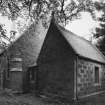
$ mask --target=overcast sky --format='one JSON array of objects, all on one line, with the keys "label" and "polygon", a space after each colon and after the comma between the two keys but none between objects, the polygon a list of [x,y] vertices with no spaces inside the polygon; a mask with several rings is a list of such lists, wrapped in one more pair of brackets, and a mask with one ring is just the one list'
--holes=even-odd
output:
[{"label": "overcast sky", "polygon": [[5,26],[5,30],[6,28],[8,33],[9,33],[11,29],[12,23],[9,19],[8,21],[8,18],[5,16],[1,16],[0,14],[0,24],[4,24]]},{"label": "overcast sky", "polygon": [[99,23],[93,20],[91,16],[88,12],[85,12],[81,13],[81,19],[78,19],[69,23],[66,27],[67,29],[71,31],[80,36],[82,36],[87,39],[90,39],[91,35],[92,35],[91,32],[94,31],[96,26],[99,26]]}]

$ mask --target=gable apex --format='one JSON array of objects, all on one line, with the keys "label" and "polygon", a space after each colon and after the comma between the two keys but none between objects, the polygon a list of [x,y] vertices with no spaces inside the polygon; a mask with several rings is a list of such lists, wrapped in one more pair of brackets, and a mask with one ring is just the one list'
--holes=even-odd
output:
[{"label": "gable apex", "polygon": [[104,56],[95,45],[92,44],[87,40],[79,36],[78,36],[70,31],[66,30],[66,29],[59,25],[53,20],[52,21],[50,25],[55,25],[53,26],[57,27],[61,34],[66,40],[71,47],[72,47],[76,54],[78,54],[80,56],[93,60],[101,63],[105,63],[105,57]]}]

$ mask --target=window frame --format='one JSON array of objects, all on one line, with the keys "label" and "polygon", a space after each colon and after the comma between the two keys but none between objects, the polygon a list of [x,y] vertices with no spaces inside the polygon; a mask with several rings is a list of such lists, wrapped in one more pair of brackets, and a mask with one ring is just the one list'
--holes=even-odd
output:
[{"label": "window frame", "polygon": [[[101,85],[100,76],[100,67],[97,65],[95,65],[94,68],[94,85],[96,85],[94,86]],[[98,69],[98,77],[97,77],[97,73],[96,72]],[[96,78],[99,78],[97,80],[96,82]],[[98,82],[97,83],[97,81],[98,81]]]}]

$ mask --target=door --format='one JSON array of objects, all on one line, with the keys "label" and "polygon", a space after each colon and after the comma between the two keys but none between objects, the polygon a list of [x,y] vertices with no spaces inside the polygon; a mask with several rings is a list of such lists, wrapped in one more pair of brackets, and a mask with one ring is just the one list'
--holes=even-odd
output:
[{"label": "door", "polygon": [[37,83],[37,79],[38,71],[38,67],[36,66],[32,67],[29,67],[28,72],[28,82],[29,92],[35,92],[36,91]]}]

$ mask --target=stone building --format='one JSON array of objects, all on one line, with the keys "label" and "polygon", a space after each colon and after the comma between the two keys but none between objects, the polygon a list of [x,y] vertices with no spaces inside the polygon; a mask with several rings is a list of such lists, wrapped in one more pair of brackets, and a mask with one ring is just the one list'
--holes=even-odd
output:
[{"label": "stone building", "polygon": [[51,94],[56,96],[71,99],[78,99],[97,94],[101,93],[105,91],[105,58],[101,52],[93,45],[88,41],[79,36],[76,35],[71,32],[66,30],[53,22],[51,22],[51,23],[46,36],[41,50],[37,61],[37,64],[39,68],[39,89],[42,94],[51,95]]},{"label": "stone building", "polygon": [[[7,52],[9,56],[2,56],[5,52],[1,52],[1,57],[5,57],[1,59],[0,60],[2,63],[4,58],[5,62],[9,60],[9,62],[5,63],[6,65],[3,71],[5,71],[4,74],[5,79],[4,86],[4,87],[9,88],[13,90],[20,91],[24,91],[28,92],[39,91],[40,94],[43,94],[48,96],[52,96],[69,99],[80,99],[85,97],[90,96],[104,92],[105,88],[105,58],[99,50],[93,45],[88,41],[76,35],[71,32],[66,30],[62,27],[57,24],[52,20],[50,24],[48,29],[42,28],[43,27],[41,23],[39,25],[35,26],[31,25],[29,29],[11,46],[9,48]],[[4,67],[1,62],[2,67],[3,66]]]},{"label": "stone building", "polygon": [[[5,50],[0,51],[0,64],[1,62],[0,68],[1,78],[3,78],[5,75],[5,81],[4,83],[2,79],[1,80],[1,88],[6,87],[4,88],[9,88],[16,91],[20,91],[20,92],[29,90],[29,84],[34,84],[35,81],[33,79],[32,74],[33,76],[32,70],[28,70],[36,66],[36,60],[38,56],[42,45],[46,34],[47,33],[47,29],[44,27],[43,26],[41,21],[39,21],[37,25],[33,24],[17,39],[8,49],[4,51]],[[7,62],[4,66],[4,63],[2,62]],[[5,86],[2,85],[3,84],[5,84]],[[5,72],[5,73],[2,72],[6,71]],[[33,88],[32,85],[31,88]],[[32,76],[32,80],[31,78]]]}]

